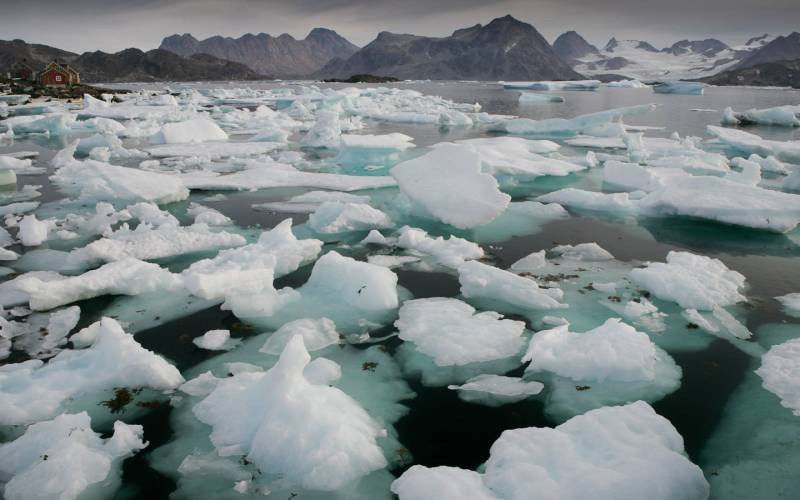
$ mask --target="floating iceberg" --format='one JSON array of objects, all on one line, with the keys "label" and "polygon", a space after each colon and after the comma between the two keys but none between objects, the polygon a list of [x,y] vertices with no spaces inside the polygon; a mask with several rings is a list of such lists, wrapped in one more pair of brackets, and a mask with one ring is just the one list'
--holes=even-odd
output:
[{"label": "floating iceberg", "polygon": [[800,120],[797,115],[800,114],[800,106],[793,106],[787,105],[761,109],[751,109],[747,111],[739,113],[734,112],[730,107],[724,109],[722,125],[759,125],[778,126],[795,127],[800,126]]},{"label": "floating iceberg", "polygon": [[113,165],[103,162],[92,160],[77,161],[71,158],[76,143],[66,150],[65,156],[57,156],[54,162],[58,168],[50,179],[64,191],[85,199],[115,201],[120,200],[143,201],[152,201],[158,203],[168,203],[187,199],[189,192],[181,180],[173,176]]},{"label": "floating iceberg", "polygon": [[173,274],[157,265],[130,258],[125,258],[108,264],[80,275],[57,280],[43,280],[36,276],[28,277],[23,275],[15,287],[28,295],[31,310],[47,310],[77,301],[109,294],[114,295],[134,295],[158,290],[166,291],[180,287],[181,283],[179,276]]},{"label": "floating iceberg", "polygon": [[522,322],[504,319],[499,314],[490,311],[477,313],[473,307],[456,299],[446,298],[432,298],[406,301],[400,309],[399,318],[395,323],[401,339],[413,343],[418,351],[433,358],[434,363],[439,366],[462,365],[512,357],[521,350],[523,343],[522,335],[526,325]]},{"label": "floating iceberg", "polygon": [[499,406],[524,400],[529,397],[540,393],[544,387],[542,383],[534,381],[526,382],[519,378],[496,375],[486,374],[469,379],[463,385],[451,385],[447,387],[452,390],[457,390],[461,399],[468,402],[472,402],[489,406]]},{"label": "floating iceberg", "polygon": [[447,239],[441,236],[435,237],[429,236],[424,230],[404,226],[400,231],[397,240],[397,245],[418,255],[430,256],[437,262],[447,267],[456,268],[468,260],[481,259],[484,255],[484,250],[478,245],[465,239],[450,235]]},{"label": "floating iceberg", "polygon": [[243,455],[266,475],[282,477],[291,483],[311,490],[335,490],[370,472],[384,467],[387,462],[376,440],[386,433],[356,401],[334,386],[312,384],[304,375],[304,369],[309,365],[310,357],[303,344],[302,335],[290,338],[277,364],[266,372],[241,373],[219,382],[214,390],[193,408],[194,415],[213,429],[210,438],[220,456]]},{"label": "floating iceberg", "polygon": [[92,495],[103,496],[112,495],[119,485],[121,473],[121,464],[124,459],[147,446],[143,439],[143,428],[139,425],[129,425],[120,421],[114,422],[114,434],[105,439],[91,429],[89,415],[85,412],[75,414],[62,414],[52,420],[36,423],[27,428],[22,436],[13,441],[0,446],[0,473],[4,478],[4,498],[11,500],[36,498],[70,500],[81,498],[84,491],[90,490]]},{"label": "floating iceberg", "polygon": [[723,307],[747,300],[741,292],[745,285],[745,277],[739,273],[729,269],[719,260],[687,252],[669,251],[665,263],[649,263],[646,267],[634,269],[630,272],[630,279],[639,286],[643,287],[660,299],[676,302],[683,308],[709,311],[718,306]]},{"label": "floating iceberg", "polygon": [[385,229],[393,226],[391,219],[385,213],[366,204],[358,203],[344,203],[332,201],[322,203],[309,217],[308,226],[316,232],[322,234],[338,234],[359,231],[368,231],[372,229]]},{"label": "floating iceberg", "polygon": [[205,299],[219,300],[239,290],[243,291],[250,290],[252,286],[258,287],[264,280],[271,281],[275,277],[283,276],[316,259],[322,247],[322,241],[314,239],[298,240],[292,232],[292,219],[286,219],[269,231],[262,233],[257,242],[237,248],[220,251],[214,258],[196,261],[182,273],[185,285],[193,294]]},{"label": "floating iceberg", "polygon": [[610,123],[619,120],[624,117],[641,115],[653,111],[656,107],[653,103],[607,110],[579,116],[571,119],[561,118],[553,118],[541,120],[536,120],[525,118],[518,118],[499,122],[492,126],[492,130],[518,135],[572,136],[584,133],[593,127]]},{"label": "floating iceberg", "polygon": [[568,306],[558,301],[563,297],[563,293],[558,288],[541,288],[535,281],[495,267],[475,261],[469,261],[458,267],[459,281],[461,285],[461,292],[465,298],[492,309],[496,309],[502,312],[528,314],[533,311],[564,308]]},{"label": "floating iceberg", "polygon": [[639,201],[639,208],[643,213],[655,215],[678,215],[712,220],[723,223],[782,233],[790,231],[800,224],[800,196],[762,188],[722,178],[707,176],[672,176],[665,186],[650,193]]},{"label": "floating iceberg", "polygon": [[800,416],[800,339],[792,339],[771,348],[767,353],[763,355],[761,365],[755,373],[762,378],[764,388],[777,395],[781,400],[781,405],[791,410],[795,415]]},{"label": "floating iceberg", "polygon": [[443,144],[421,157],[403,162],[392,168],[391,175],[398,181],[400,188],[418,210],[455,227],[463,229],[488,223],[501,214],[509,204],[511,197],[501,192],[494,178],[481,172],[481,155],[459,146]]},{"label": "floating iceberg", "polygon": [[241,235],[225,232],[211,232],[205,224],[196,224],[184,227],[169,225],[163,225],[154,229],[145,224],[140,224],[134,231],[125,226],[101,239],[95,241],[82,248],[73,251],[72,254],[90,262],[103,261],[109,262],[132,258],[140,260],[152,260],[190,253],[211,251],[245,245],[247,241]]},{"label": "floating iceberg", "polygon": [[519,98],[519,102],[522,104],[529,104],[552,103],[560,103],[564,102],[564,98],[562,96],[554,95],[540,94],[529,92],[521,92]]},{"label": "floating iceberg", "polygon": [[800,293],[792,293],[776,298],[782,305],[787,314],[792,315],[790,316],[800,317]]},{"label": "floating iceberg", "polygon": [[681,437],[669,421],[655,413],[649,405],[641,401],[624,406],[601,408],[573,418],[553,429],[532,427],[504,431],[493,445],[482,473],[454,468],[413,466],[392,484],[392,490],[403,500],[424,500],[442,494],[441,499],[453,494],[460,498],[487,500],[519,500],[530,497],[532,491],[539,497],[569,500],[588,498],[610,499],[617,498],[634,498],[703,500],[709,497],[709,486],[700,469],[686,458]]},{"label": "floating iceberg", "polygon": [[0,371],[0,401],[4,410],[0,416],[0,425],[16,425],[29,423],[52,417],[69,400],[83,394],[98,393],[121,387],[148,387],[159,390],[175,389],[184,381],[177,369],[161,357],[144,348],[113,319],[104,318],[74,335],[71,339],[76,347],[89,346],[83,349],[63,350],[45,364],[38,360],[6,365]]},{"label": "floating iceberg", "polygon": [[742,152],[748,154],[757,154],[763,156],[774,156],[779,160],[794,163],[800,163],[800,141],[786,141],[766,140],[757,135],[740,130],[708,125],[707,128],[708,133],[713,136],[720,142],[725,144],[737,152]]},{"label": "floating iceberg", "polygon": [[614,81],[606,83],[606,86],[610,88],[634,88],[638,89],[643,88],[647,88],[648,86],[640,81],[635,79],[627,80],[622,80]]},{"label": "floating iceberg", "polygon": [[542,90],[594,90],[600,86],[601,82],[597,80],[576,80],[574,81],[548,81],[526,82],[499,82],[507,89],[519,89]]},{"label": "floating iceberg", "polygon": [[195,143],[210,141],[226,141],[230,137],[216,123],[207,118],[200,117],[185,121],[164,124],[157,133],[150,137],[150,142],[154,144]]},{"label": "floating iceberg", "polygon": [[668,81],[654,84],[652,88],[655,93],[666,94],[703,95],[705,88],[705,84],[693,82],[675,81]]}]

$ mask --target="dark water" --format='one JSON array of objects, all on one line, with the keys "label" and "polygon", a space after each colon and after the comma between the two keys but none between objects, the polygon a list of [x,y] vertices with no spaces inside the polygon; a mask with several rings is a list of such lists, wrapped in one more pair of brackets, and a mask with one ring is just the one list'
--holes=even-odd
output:
[{"label": "dark water", "polygon": [[[754,332],[767,323],[799,322],[785,315],[773,297],[800,290],[800,236],[797,231],[788,235],[778,235],[685,219],[640,219],[633,223],[595,214],[574,214],[571,218],[549,223],[537,234],[515,237],[486,247],[497,267],[505,268],[524,255],[559,244],[596,242],[620,260],[663,260],[670,250],[686,250],[717,258],[747,277],[750,304],[746,324]],[[568,117],[612,108],[652,102],[660,105],[654,113],[631,119],[630,124],[665,127],[645,134],[664,137],[675,131],[685,135],[703,136],[707,124],[718,124],[723,107],[731,105],[738,109],[800,103],[800,92],[782,90],[709,88],[704,96],[659,95],[647,89],[602,89],[596,92],[558,92],[566,98],[566,103],[519,106],[515,91],[504,91],[492,83],[423,82],[399,85],[460,102],[480,102],[484,111],[535,118]],[[411,411],[395,425],[401,442],[418,463],[430,466],[447,465],[474,469],[488,458],[489,448],[503,430],[520,427],[553,425],[545,415],[542,403],[534,400],[493,408],[462,402],[453,390],[426,387],[414,379],[408,381],[418,397],[405,402]],[[702,351],[670,353],[683,371],[682,387],[653,405],[657,412],[670,420],[684,438],[687,453],[695,462],[724,413],[725,405],[752,367],[750,358],[726,341],[716,340]],[[139,343],[165,356],[183,371],[214,357],[215,353],[195,348],[190,339],[216,328],[229,328],[235,338],[247,336],[232,313],[214,307],[136,334]],[[150,447],[124,464],[124,485],[117,498],[165,498],[176,484],[148,466],[147,455],[172,437],[169,405],[164,405],[131,422],[143,425]],[[225,201],[204,203],[230,216],[238,226],[267,229],[291,215],[297,225],[305,221],[306,214],[278,214],[253,211],[251,204],[283,199],[304,190],[283,189],[231,194]],[[398,270],[399,283],[417,297],[458,296],[459,284],[453,275]],[[425,125],[370,124],[369,133],[402,132],[413,136],[418,146],[482,135],[478,129],[446,129]],[[62,143],[24,139],[9,147],[0,147],[0,151],[40,150],[45,162]],[[755,127],[748,130],[768,138],[783,140],[800,140],[800,130],[775,127]],[[82,302],[82,324],[87,324],[101,315],[109,300],[99,299]],[[43,185],[41,202],[57,200],[61,195],[50,185],[46,176],[21,177],[23,183]],[[302,285],[310,274],[310,265],[277,281],[276,287]],[[247,84],[253,88],[273,88],[278,83]],[[389,350],[396,348],[396,338],[384,342]],[[237,86],[225,84],[202,84],[210,88]],[[192,194],[195,201],[214,193]],[[713,112],[691,111],[698,108],[717,110]]]}]

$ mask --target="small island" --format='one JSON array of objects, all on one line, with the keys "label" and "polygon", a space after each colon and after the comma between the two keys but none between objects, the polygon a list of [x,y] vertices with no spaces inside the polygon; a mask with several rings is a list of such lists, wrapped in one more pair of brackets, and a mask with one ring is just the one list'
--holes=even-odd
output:
[{"label": "small island", "polygon": [[346,79],[338,79],[334,78],[321,80],[326,83],[388,83],[401,81],[400,79],[388,76],[379,76],[368,74],[355,74]]}]

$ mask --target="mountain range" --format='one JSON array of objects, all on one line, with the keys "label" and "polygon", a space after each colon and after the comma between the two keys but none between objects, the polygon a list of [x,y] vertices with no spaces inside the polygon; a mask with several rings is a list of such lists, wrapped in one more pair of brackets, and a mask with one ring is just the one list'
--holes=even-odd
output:
[{"label": "mountain range", "polygon": [[[189,33],[164,37],[159,49],[146,52],[136,49],[128,49],[117,53],[89,52],[80,55],[44,45],[26,43],[20,40],[0,41],[0,73],[5,73],[15,61],[27,60],[35,69],[55,59],[71,65],[81,72],[85,81],[220,80],[242,80],[270,78],[346,79],[353,75],[360,75],[406,79],[471,80],[571,80],[592,77],[601,79],[636,78],[644,80],[698,79],[768,63],[785,64],[780,72],[773,64],[768,74],[783,74],[781,80],[791,79],[791,61],[800,59],[800,32],[778,37],[768,35],[757,36],[738,46],[730,46],[717,39],[682,40],[660,49],[644,40],[622,40],[612,37],[601,49],[591,44],[575,31],[567,31],[550,44],[534,27],[509,15],[455,31],[449,36],[433,37],[383,32],[361,49],[330,29],[314,28],[302,41],[285,34],[276,37],[263,33],[235,38],[215,36],[199,41]],[[753,80],[752,73],[730,74],[724,78],[730,82]]]},{"label": "mountain range", "polygon": [[429,37],[381,32],[375,40],[346,59],[341,58],[332,60],[316,73],[315,77],[340,78],[353,74],[364,73],[408,79],[433,79],[522,80],[533,79],[566,80],[579,79],[583,77],[557,56],[552,47],[532,25],[520,21],[510,16],[493,19],[488,25],[477,24],[471,27],[457,30],[447,37]]},{"label": "mountain range", "polygon": [[37,71],[53,60],[69,65],[79,71],[83,82],[180,81],[215,80],[251,80],[268,78],[242,64],[221,59],[205,54],[199,54],[188,57],[184,57],[168,51],[157,49],[145,52],[134,48],[128,49],[112,54],[99,51],[77,54],[41,44],[29,44],[21,40],[0,41],[0,74],[8,73],[15,62],[24,62]]},{"label": "mountain range", "polygon": [[307,77],[321,68],[333,58],[347,58],[357,51],[358,47],[331,30],[323,28],[314,28],[304,40],[298,40],[287,34],[276,37],[263,33],[244,35],[238,38],[215,36],[202,40],[198,40],[190,34],[173,35],[163,39],[160,48],[185,56],[203,53],[245,64],[258,73],[272,75],[278,78],[290,78]]},{"label": "mountain range", "polygon": [[731,69],[743,69],[760,63],[800,59],[800,34],[796,33],[781,37],[765,35],[752,38],[743,45],[732,47],[719,40],[711,38],[700,40],[682,40],[660,50],[646,41],[636,40],[619,40],[612,37],[601,50],[590,44],[575,31],[568,31],[559,36],[554,42],[553,47],[557,54],[579,72],[588,76],[598,75],[613,72],[627,77],[645,80],[674,79],[695,79],[707,77]]}]

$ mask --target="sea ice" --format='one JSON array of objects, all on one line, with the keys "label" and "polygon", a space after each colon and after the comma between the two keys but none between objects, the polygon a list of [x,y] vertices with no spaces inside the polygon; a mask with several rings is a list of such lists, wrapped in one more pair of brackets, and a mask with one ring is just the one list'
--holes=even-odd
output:
[{"label": "sea ice", "polygon": [[238,340],[230,338],[230,331],[221,329],[219,330],[211,330],[199,337],[194,338],[192,342],[197,346],[202,349],[218,351],[219,350],[229,350],[235,347],[238,342]]},{"label": "sea ice", "polygon": [[195,416],[212,427],[211,439],[220,456],[243,455],[265,474],[281,476],[291,483],[312,490],[335,490],[362,476],[385,466],[387,462],[376,440],[385,434],[385,430],[352,398],[337,388],[326,385],[314,385],[302,373],[311,359],[300,336],[294,336],[289,341],[276,365],[266,372],[241,373],[221,381],[207,397],[192,408]]},{"label": "sea ice", "polygon": [[477,313],[470,305],[456,299],[446,298],[430,298],[405,301],[400,309],[399,318],[395,323],[401,339],[413,343],[418,351],[431,357],[437,366],[462,365],[512,357],[521,350],[523,343],[522,335],[526,325],[523,322],[503,319],[501,314],[489,311]]},{"label": "sea ice", "polygon": [[92,496],[112,496],[120,481],[120,466],[124,459],[147,446],[147,442],[143,441],[143,428],[139,425],[128,425],[121,421],[114,422],[114,434],[105,439],[91,429],[91,420],[86,412],[76,414],[62,414],[51,420],[36,423],[27,428],[22,436],[11,442],[0,445],[0,475],[4,476],[4,498],[10,500],[33,499],[50,499],[71,500],[82,497],[84,491],[91,489]]},{"label": "sea ice", "polygon": [[472,402],[489,406],[499,406],[524,400],[529,397],[540,393],[544,389],[544,384],[534,381],[526,382],[519,378],[488,374],[484,374],[470,379],[461,385],[451,385],[447,387],[452,390],[457,390],[461,399],[468,402]]},{"label": "sea ice", "polygon": [[125,258],[108,264],[80,275],[57,280],[44,280],[39,277],[23,275],[16,284],[16,288],[29,296],[30,307],[34,310],[47,310],[77,301],[108,294],[117,295],[134,295],[159,290],[166,291],[180,286],[181,282],[180,278],[157,265],[130,258]]},{"label": "sea ice", "polygon": [[38,421],[55,415],[70,399],[82,394],[95,393],[121,387],[148,387],[160,390],[175,389],[184,381],[177,369],[161,357],[144,348],[113,319],[104,318],[71,337],[77,347],[89,346],[83,349],[63,350],[45,364],[39,360],[31,360],[20,363],[4,365],[0,371],[0,401],[4,410],[0,415],[0,425],[18,425]]},{"label": "sea ice", "polygon": [[368,231],[372,229],[385,229],[393,226],[391,219],[385,213],[366,204],[360,203],[343,203],[335,201],[322,203],[309,217],[308,226],[316,232],[322,234],[337,234],[358,231]]},{"label": "sea ice", "polygon": [[294,336],[301,336],[308,351],[313,352],[335,344],[339,343],[340,338],[334,322],[327,318],[321,318],[317,319],[301,319],[289,322],[282,326],[270,336],[260,350],[260,351],[268,354],[279,355]]},{"label": "sea ice", "polygon": [[189,120],[164,124],[157,133],[150,137],[150,143],[155,144],[196,143],[211,141],[224,141],[228,140],[228,134],[223,131],[217,124],[208,118],[200,117]]},{"label": "sea ice", "polygon": [[783,296],[777,297],[776,296],[776,300],[780,302],[787,314],[796,317],[800,317],[800,293],[791,293]]},{"label": "sea ice", "polygon": [[568,500],[590,498],[606,499],[633,498],[703,500],[709,497],[709,486],[700,469],[686,458],[682,438],[668,420],[656,414],[649,405],[640,401],[624,406],[600,408],[575,417],[553,429],[532,427],[504,431],[491,447],[490,456],[480,473],[454,468],[413,466],[392,484],[392,490],[403,500],[421,500],[430,498],[430,492],[443,493],[445,499],[451,493],[456,493],[458,498],[481,500],[519,500],[530,498],[532,491],[538,497]]},{"label": "sea ice", "polygon": [[491,176],[481,172],[481,155],[457,145],[443,144],[423,156],[403,162],[392,168],[391,174],[398,182],[401,190],[412,202],[415,209],[453,226],[463,229],[485,224],[499,216],[509,204],[511,197],[499,190],[496,180]]},{"label": "sea ice", "polygon": [[655,93],[666,94],[677,94],[698,95],[702,95],[705,89],[705,85],[701,83],[677,81],[667,81],[665,82],[661,82],[653,85],[653,90]]},{"label": "sea ice", "polygon": [[465,263],[458,267],[459,280],[463,296],[469,300],[502,312],[530,314],[532,311],[565,308],[569,306],[558,301],[563,297],[563,293],[558,288],[540,288],[534,280],[473,260]]},{"label": "sea ice", "polygon": [[741,292],[745,285],[745,277],[739,273],[729,269],[719,260],[687,252],[671,251],[667,254],[666,263],[652,262],[643,268],[633,269],[630,273],[630,279],[639,286],[643,287],[660,299],[678,303],[682,308],[710,311],[716,306],[724,307],[747,300]]},{"label": "sea ice", "polygon": [[792,339],[771,348],[767,353],[763,355],[761,365],[755,373],[762,378],[764,388],[777,395],[781,400],[781,405],[791,410],[795,415],[800,416],[800,339]]}]

